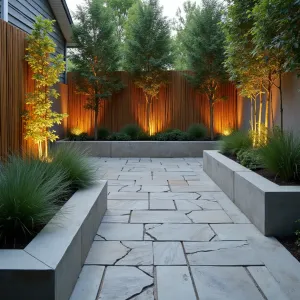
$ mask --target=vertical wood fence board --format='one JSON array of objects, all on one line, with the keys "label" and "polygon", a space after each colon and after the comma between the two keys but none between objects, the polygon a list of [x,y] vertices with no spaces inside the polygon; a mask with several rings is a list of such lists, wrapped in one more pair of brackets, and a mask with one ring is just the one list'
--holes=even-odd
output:
[{"label": "vertical wood fence board", "polygon": [[[151,128],[154,133],[169,128],[177,128],[185,131],[192,123],[204,123],[208,128],[209,124],[209,103],[207,97],[201,94],[188,83],[183,72],[173,71],[169,71],[169,82],[165,87],[161,88],[158,98],[154,100],[151,109]],[[139,124],[142,128],[147,128],[146,111],[146,102],[142,90],[136,87],[132,79],[128,73],[124,72],[117,72],[126,88],[115,94],[108,100],[103,100],[97,122],[99,127],[105,127],[112,131],[117,131],[127,124]],[[84,132],[93,133],[94,123],[93,112],[84,108],[88,96],[76,93],[76,85],[74,81],[74,74],[68,73],[68,91],[69,95],[68,106],[68,129],[75,127],[80,127]],[[237,97],[235,85],[228,83],[221,86],[218,92],[220,97],[225,97],[225,99],[215,104],[214,111],[215,120],[214,129],[215,133],[220,133],[229,128],[237,128]]]},{"label": "vertical wood fence board", "polygon": [[0,20],[0,105],[0,159],[5,159],[9,153],[20,153],[22,149],[25,152],[35,152],[35,147],[30,141],[26,141],[23,139],[24,129],[24,125],[21,117],[25,107],[25,96],[27,92],[33,91],[34,84],[28,67],[24,60],[26,45],[26,33],[20,30],[4,21]]}]

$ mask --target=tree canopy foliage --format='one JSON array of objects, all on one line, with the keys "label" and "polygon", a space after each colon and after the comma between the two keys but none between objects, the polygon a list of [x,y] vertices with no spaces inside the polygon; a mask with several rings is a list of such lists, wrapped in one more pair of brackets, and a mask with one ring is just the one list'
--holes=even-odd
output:
[{"label": "tree canopy foliage", "polygon": [[120,62],[120,53],[115,24],[110,7],[106,6],[103,0],[87,0],[84,5],[79,6],[75,15],[77,21],[73,27],[73,40],[76,45],[76,50],[72,51],[71,55],[71,59],[74,65],[74,70],[78,75],[77,85],[78,91],[88,95],[88,99],[85,108],[90,109],[94,111],[94,137],[97,141],[98,127],[98,114],[100,109],[101,101],[110,98],[113,92],[122,88],[121,82],[114,76],[114,72],[118,69]]},{"label": "tree canopy foliage", "polygon": [[187,60],[189,68],[192,72],[191,75],[187,75],[188,80],[198,89],[203,93],[207,95],[210,106],[210,131],[211,139],[214,139],[214,125],[213,112],[214,104],[220,99],[217,95],[217,91],[220,84],[225,81],[227,77],[224,65],[225,56],[224,49],[224,35],[220,25],[222,17],[222,5],[216,0],[202,0],[202,6],[194,9],[192,17],[186,25],[186,32],[184,36],[184,43],[187,53]]},{"label": "tree canopy foliage", "polygon": [[150,131],[150,110],[153,99],[157,97],[161,86],[167,83],[167,75],[166,71],[171,68],[173,60],[170,23],[167,18],[163,16],[162,8],[159,4],[159,0],[144,0],[146,1],[136,3],[130,10],[125,32],[126,39],[125,42],[125,70],[129,71],[134,78],[135,83],[139,88],[143,89],[147,104],[147,117],[148,131]]},{"label": "tree canopy foliage", "polygon": [[53,87],[59,80],[60,75],[65,69],[65,63],[62,54],[55,55],[56,50],[54,41],[48,36],[53,30],[54,21],[44,19],[39,16],[36,19],[32,33],[27,38],[28,44],[25,58],[29,65],[33,73],[32,77],[35,82],[34,92],[26,94],[25,104],[27,109],[24,114],[25,128],[25,139],[33,139],[34,143],[38,145],[39,158],[48,158],[48,141],[55,141],[58,137],[54,129],[52,128],[54,124],[60,124],[63,118],[68,115],[56,113],[52,109],[53,99],[58,99],[59,95],[57,91]]}]

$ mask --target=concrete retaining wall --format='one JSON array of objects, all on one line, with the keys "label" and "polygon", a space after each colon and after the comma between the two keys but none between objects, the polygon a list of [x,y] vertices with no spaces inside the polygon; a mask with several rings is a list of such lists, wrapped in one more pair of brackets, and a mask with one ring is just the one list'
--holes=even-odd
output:
[{"label": "concrete retaining wall", "polygon": [[87,151],[90,156],[97,157],[157,157],[161,158],[168,157],[166,158],[179,157],[203,157],[203,150],[213,150],[218,148],[218,142],[212,141],[170,141],[166,142],[162,141],[85,141],[81,142],[65,141],[58,141],[55,145],[73,144]]},{"label": "concrete retaining wall", "polygon": [[235,162],[216,151],[204,151],[204,170],[219,186],[222,190],[241,210],[258,229],[266,236],[282,236],[293,235],[297,227],[295,221],[300,218],[300,187],[286,186],[280,186],[270,181]]},{"label": "concrete retaining wall", "polygon": [[19,299],[42,300],[68,300],[78,279],[80,272],[107,207],[107,185],[106,181],[100,181],[98,184],[85,190],[81,190],[75,193],[71,198],[54,217],[24,250],[0,250],[0,287],[1,299],[19,300]]}]

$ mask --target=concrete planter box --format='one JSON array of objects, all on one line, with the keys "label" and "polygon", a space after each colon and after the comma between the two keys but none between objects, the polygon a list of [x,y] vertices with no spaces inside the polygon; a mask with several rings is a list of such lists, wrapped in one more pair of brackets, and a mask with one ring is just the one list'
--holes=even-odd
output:
[{"label": "concrete planter box", "polygon": [[75,141],[58,141],[55,145],[69,144],[73,144],[82,149],[87,150],[90,156],[97,157],[150,157],[169,158],[176,157],[203,157],[203,150],[213,150],[218,148],[218,142],[214,141]]},{"label": "concrete planter box", "polygon": [[294,186],[280,186],[270,181],[235,162],[216,151],[204,151],[204,170],[226,194],[241,210],[258,229],[266,236],[282,236],[293,235],[296,229],[295,221],[300,218],[300,187]]},{"label": "concrete planter box", "polygon": [[42,300],[66,300],[70,297],[88,253],[107,206],[107,185],[106,181],[100,181],[98,184],[88,189],[76,192],[54,217],[24,250],[0,250],[0,287],[1,299],[20,300],[18,299]]}]

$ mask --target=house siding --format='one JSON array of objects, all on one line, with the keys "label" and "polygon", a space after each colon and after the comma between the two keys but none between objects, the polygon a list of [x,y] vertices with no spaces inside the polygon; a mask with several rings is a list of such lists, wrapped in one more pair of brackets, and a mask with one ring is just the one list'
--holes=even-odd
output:
[{"label": "house siding", "polygon": [[[30,35],[35,21],[35,17],[39,15],[47,19],[54,20],[55,18],[50,5],[47,0],[9,0],[8,7],[8,22],[13,25],[19,28]],[[53,40],[56,44],[56,53],[61,54],[65,56],[66,41],[63,35],[57,22],[54,25],[54,31],[50,35]],[[65,73],[62,73],[60,77],[60,82],[65,82],[66,78]]]}]

